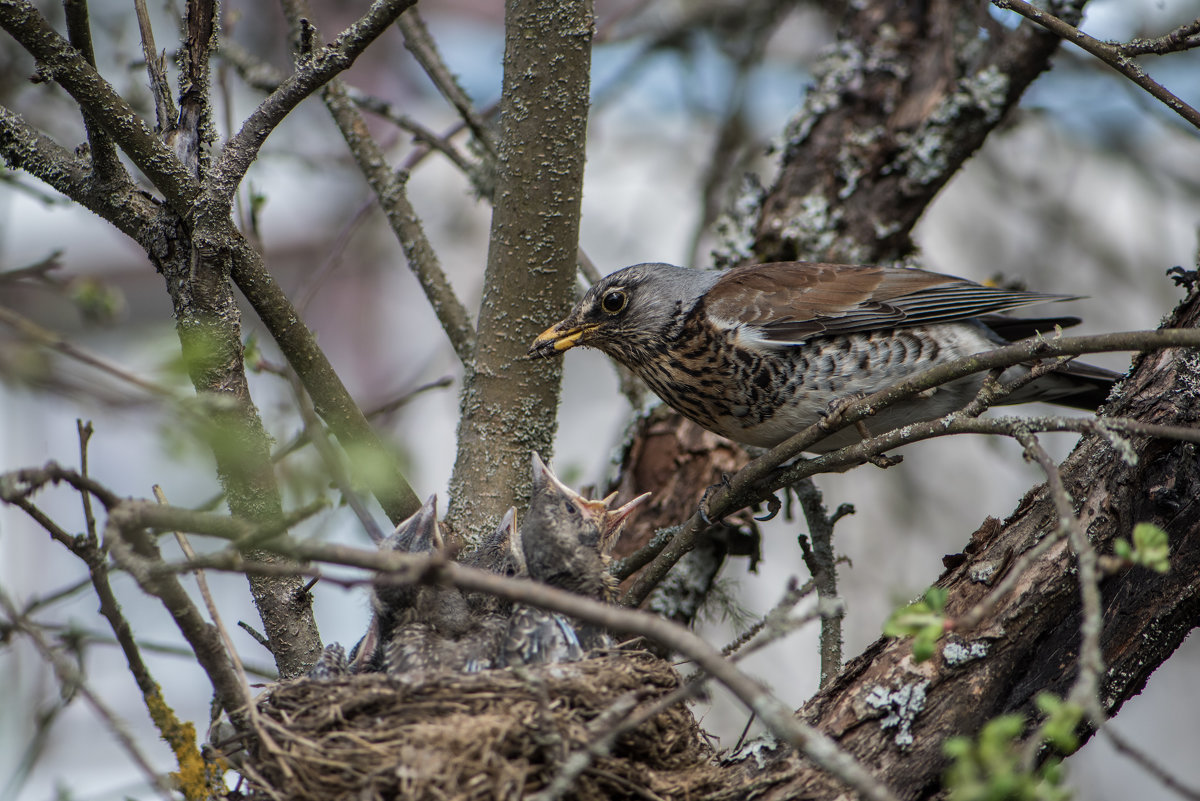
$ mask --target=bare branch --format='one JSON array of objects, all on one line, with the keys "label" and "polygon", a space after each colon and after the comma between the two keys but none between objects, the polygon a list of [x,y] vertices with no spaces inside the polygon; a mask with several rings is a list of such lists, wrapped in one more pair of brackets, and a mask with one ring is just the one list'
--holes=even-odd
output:
[{"label": "bare branch", "polygon": [[791,486],[799,500],[807,523],[812,543],[809,549],[802,535],[800,540],[805,562],[808,567],[818,594],[820,604],[838,607],[832,614],[822,616],[820,639],[820,686],[827,685],[841,668],[843,657],[842,621],[845,614],[844,605],[838,597],[836,560],[832,543],[833,529],[837,519],[853,511],[853,507],[842,506],[831,515],[826,511],[821,493],[810,478]]},{"label": "bare branch", "polygon": [[1200,112],[1185,102],[1148,76],[1142,68],[1131,59],[1121,46],[1102,42],[1084,33],[1074,26],[1022,0],[991,0],[997,8],[1014,11],[1050,31],[1064,40],[1073,43],[1118,71],[1196,128],[1200,128]]},{"label": "bare branch", "polygon": [[[81,109],[87,134],[92,163],[95,174],[103,182],[112,176],[128,181],[128,175],[119,160],[114,144],[103,128],[94,121],[85,109]],[[96,64],[90,28],[90,20],[87,0],[64,0],[64,11],[70,43],[77,49],[90,66],[95,68]]]},{"label": "bare branch", "polygon": [[381,440],[349,393],[310,330],[304,324],[288,298],[263,265],[261,256],[238,234],[233,255],[231,275],[303,383],[319,415],[326,421],[345,450],[366,453],[368,458],[353,461],[361,468],[356,477],[370,489],[394,525],[405,519],[420,508],[420,501],[400,469],[396,454]]},{"label": "bare branch", "polygon": [[266,138],[294,107],[334,77],[350,67],[361,53],[391,25],[416,0],[375,0],[366,13],[338,35],[334,42],[314,52],[264,100],[244,122],[239,132],[226,143],[206,189],[205,215],[207,223],[201,221],[200,226],[214,225],[217,220],[228,217],[233,195]]},{"label": "bare branch", "polygon": [[176,213],[185,214],[191,202],[199,193],[199,186],[168,147],[150,130],[132,108],[95,70],[74,47],[57,33],[27,0],[4,0],[0,5],[0,25],[37,59],[41,71],[62,86],[96,122],[105,129],[138,167],[165,196]]},{"label": "bare branch", "polygon": [[465,364],[472,358],[475,348],[475,329],[464,306],[455,294],[424,231],[416,212],[408,199],[406,187],[408,175],[391,169],[360,116],[348,99],[340,82],[333,81],[325,90],[324,99],[356,162],[375,193],[415,275],[460,360]]},{"label": "bare branch", "polygon": [[307,438],[314,446],[343,497],[354,512],[364,530],[376,545],[380,544],[385,537],[356,490],[352,486],[349,477],[339,454],[328,440],[326,432],[322,426],[309,399],[297,377],[292,373],[289,377],[301,416],[304,422],[304,432]]},{"label": "bare branch", "polygon": [[1131,759],[1164,786],[1188,801],[1200,801],[1200,790],[1189,787],[1183,784],[1177,777],[1157,763],[1148,755],[1116,731],[1113,726],[1106,726],[1102,730],[1106,736],[1118,751]]},{"label": "bare branch", "polygon": [[497,150],[491,134],[474,108],[472,102],[443,61],[434,41],[417,10],[413,9],[399,18],[397,24],[404,36],[405,46],[414,56],[438,90],[457,111],[491,160],[496,158]]},{"label": "bare branch", "polygon": [[21,116],[4,107],[0,107],[0,154],[11,168],[25,171],[107,220],[132,239],[139,240],[157,212],[157,203],[135,187],[125,175],[109,175],[104,183],[96,183],[87,162],[59,145],[41,131],[28,124]]},{"label": "bare branch", "polygon": [[1099,728],[1106,718],[1099,693],[1101,680],[1106,672],[1100,642],[1103,623],[1097,556],[1074,510],[1074,503],[1063,482],[1062,475],[1057,465],[1031,432],[1018,429],[1014,434],[1030,458],[1040,466],[1047,478],[1047,487],[1058,515],[1058,528],[1066,533],[1078,564],[1080,591],[1083,612],[1080,627],[1081,638],[1078,674],[1068,700],[1081,706],[1086,712],[1092,726]]},{"label": "bare branch", "polygon": [[0,604],[9,618],[11,627],[28,636],[44,659],[51,664],[61,684],[75,688],[104,722],[116,740],[142,772],[148,782],[162,798],[168,801],[173,798],[169,785],[160,777],[140,750],[125,726],[116,715],[87,685],[78,668],[48,644],[37,629],[23,622],[11,600],[4,592],[0,589]]},{"label": "bare branch", "polygon": [[1164,35],[1150,39],[1142,38],[1136,38],[1126,43],[1113,43],[1125,55],[1131,57],[1148,54],[1163,55],[1195,48],[1200,45],[1200,18],[1181,25]]},{"label": "bare branch", "polygon": [[138,23],[142,49],[154,99],[158,132],[165,132],[173,128],[176,123],[177,113],[174,107],[165,71],[164,57],[160,55],[156,46],[151,22],[145,0],[133,0]]}]

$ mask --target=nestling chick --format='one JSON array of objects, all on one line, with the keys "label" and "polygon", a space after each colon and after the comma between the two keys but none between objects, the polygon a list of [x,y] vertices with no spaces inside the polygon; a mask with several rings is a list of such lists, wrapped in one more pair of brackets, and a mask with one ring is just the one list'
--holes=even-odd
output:
[{"label": "nestling chick", "polygon": [[[397,627],[416,618],[415,608],[424,588],[418,585],[377,583],[373,588],[370,597],[372,616],[366,633],[350,652],[349,667],[351,672],[378,672],[384,670],[384,652]],[[397,525],[393,533],[380,543],[380,550],[407,553],[430,553],[442,549],[444,545],[437,522],[436,495],[431,495],[417,512]]]},{"label": "nestling chick", "polygon": [[[416,605],[418,619],[398,629],[389,646],[385,659],[387,672],[392,674],[431,669],[446,669],[472,672],[504,666],[503,647],[512,611],[511,602],[486,593],[463,593],[454,588],[439,588],[439,592],[420,596]],[[466,566],[490,571],[500,575],[513,576],[524,573],[524,557],[520,550],[519,533],[515,524],[515,509],[510,509],[496,530],[475,550],[460,561]]]},{"label": "nestling chick", "polygon": [[[559,481],[536,454],[532,455],[533,489],[529,508],[520,530],[521,543],[529,576],[534,580],[598,600],[611,600],[615,586],[607,569],[608,554],[630,512],[648,496],[642,496],[616,510],[607,508],[612,496],[602,501],[587,500]],[[612,646],[604,630],[587,624],[579,624],[557,613],[519,605],[510,624],[506,652],[510,664],[567,661],[579,659],[587,650]]]}]

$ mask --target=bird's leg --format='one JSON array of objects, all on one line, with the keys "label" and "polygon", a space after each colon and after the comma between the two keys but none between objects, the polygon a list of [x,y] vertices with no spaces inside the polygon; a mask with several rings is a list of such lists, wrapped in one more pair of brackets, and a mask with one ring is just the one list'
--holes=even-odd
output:
[{"label": "bird's leg", "polygon": [[840,422],[840,418],[851,405],[867,396],[864,391],[854,391],[833,399],[827,404],[825,413],[820,421],[822,428],[830,429]]},{"label": "bird's leg", "polygon": [[[849,406],[866,397],[866,392],[857,391],[835,399],[829,402],[825,413],[820,422],[822,428],[830,429],[840,422],[841,417]],[[868,462],[883,469],[899,464],[903,460],[902,456],[889,456],[885,454],[877,454],[867,458]],[[872,436],[864,420],[860,419],[853,424],[862,441],[868,440]]]},{"label": "bird's leg", "polygon": [[[886,454],[876,454],[866,458],[868,462],[882,469],[885,469],[897,465],[903,461],[903,456],[890,456]],[[872,434],[864,421],[860,420],[854,424],[861,439],[865,441],[871,438]]]},{"label": "bird's leg", "polygon": [[702,496],[698,505],[698,512],[704,525],[713,525],[723,519],[723,516],[716,521],[712,520],[708,513],[708,502],[711,495],[715,490],[722,488],[728,488],[730,485],[730,474],[722,472],[721,481],[711,485],[706,488]]}]

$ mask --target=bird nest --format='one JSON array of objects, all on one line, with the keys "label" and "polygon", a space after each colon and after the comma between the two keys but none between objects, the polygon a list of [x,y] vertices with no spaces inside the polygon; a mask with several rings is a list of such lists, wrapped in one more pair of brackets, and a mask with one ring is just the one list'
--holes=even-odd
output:
[{"label": "bird nest", "polygon": [[[259,702],[259,736],[248,738],[248,758],[242,770],[250,781],[249,797],[305,800],[464,799],[470,801],[499,801],[526,797],[548,786],[570,760],[578,760],[612,724],[614,706],[633,705],[635,714],[678,686],[681,679],[667,663],[649,656],[624,654],[528,668],[425,675],[412,680],[369,674],[326,680],[301,679],[276,685]],[[565,798],[589,800],[628,798],[694,798],[714,789],[718,780],[709,745],[687,706],[679,703],[620,736],[606,749],[595,748],[590,764],[573,779]]]}]

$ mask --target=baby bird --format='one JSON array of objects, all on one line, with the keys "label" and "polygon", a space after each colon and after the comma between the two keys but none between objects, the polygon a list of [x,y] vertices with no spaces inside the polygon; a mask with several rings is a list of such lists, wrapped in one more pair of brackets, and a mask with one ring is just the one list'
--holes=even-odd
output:
[{"label": "baby bird", "polygon": [[[397,627],[415,620],[418,600],[425,588],[418,585],[376,583],[371,592],[372,617],[367,631],[352,650],[349,659],[349,671],[355,673],[384,671],[384,652]],[[408,553],[431,553],[445,547],[437,523],[436,495],[431,495],[417,512],[397,525],[393,533],[380,543],[380,550]]]},{"label": "baby bird", "polygon": [[[616,510],[608,509],[613,496],[601,501],[586,499],[559,481],[535,452],[532,457],[533,489],[529,508],[520,530],[521,545],[530,579],[599,600],[612,600],[616,585],[607,571],[608,554],[628,516],[648,495],[643,495]],[[612,646],[608,635],[599,627],[577,623],[560,614],[522,605],[515,609],[509,628],[505,651],[510,665],[578,660],[588,650]]]},{"label": "baby bird", "polygon": [[[416,605],[418,619],[396,631],[386,653],[386,670],[392,675],[430,669],[444,669],[471,672],[504,666],[504,642],[512,612],[511,602],[486,593],[464,593],[454,588],[440,587],[437,592],[421,595]],[[524,559],[520,549],[519,533],[515,525],[515,509],[510,509],[496,530],[476,549],[460,561],[467,566],[491,571],[500,575],[513,576],[524,573]]]}]

